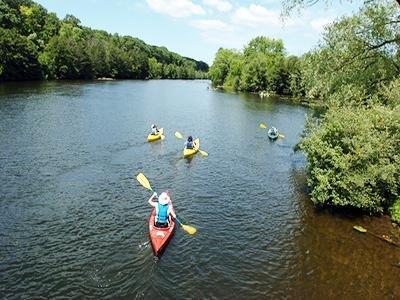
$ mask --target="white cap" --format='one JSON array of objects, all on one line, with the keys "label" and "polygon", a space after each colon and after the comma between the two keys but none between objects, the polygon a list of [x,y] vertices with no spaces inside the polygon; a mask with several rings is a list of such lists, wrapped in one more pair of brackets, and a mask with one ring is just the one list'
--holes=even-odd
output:
[{"label": "white cap", "polygon": [[163,192],[163,194],[162,192],[158,198],[158,202],[162,205],[165,205],[169,203],[170,202],[170,198],[166,192]]}]

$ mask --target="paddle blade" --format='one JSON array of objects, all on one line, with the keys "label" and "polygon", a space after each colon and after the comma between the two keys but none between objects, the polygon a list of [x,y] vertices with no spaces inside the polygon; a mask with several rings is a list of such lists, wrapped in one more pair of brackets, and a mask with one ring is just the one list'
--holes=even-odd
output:
[{"label": "paddle blade", "polygon": [[150,184],[148,180],[143,173],[139,173],[136,178],[139,183],[144,187],[147,189],[151,190],[152,191],[151,185]]},{"label": "paddle blade", "polygon": [[265,129],[267,128],[267,125],[263,123],[260,123],[259,126],[260,128]]},{"label": "paddle blade", "polygon": [[192,235],[196,233],[197,229],[191,226],[187,225],[185,225],[181,224],[182,229],[186,231],[188,233]]},{"label": "paddle blade", "polygon": [[208,157],[208,153],[202,150],[199,150],[199,151],[201,155],[206,157],[207,155]]},{"label": "paddle blade", "polygon": [[364,233],[368,231],[363,227],[358,225],[354,225],[356,226],[353,226],[353,230],[354,229],[358,231]]},{"label": "paddle blade", "polygon": [[280,137],[278,138],[285,138],[285,135],[281,134],[277,135]]},{"label": "paddle blade", "polygon": [[181,133],[177,131],[175,133],[175,137],[179,139],[182,139],[183,137]]}]

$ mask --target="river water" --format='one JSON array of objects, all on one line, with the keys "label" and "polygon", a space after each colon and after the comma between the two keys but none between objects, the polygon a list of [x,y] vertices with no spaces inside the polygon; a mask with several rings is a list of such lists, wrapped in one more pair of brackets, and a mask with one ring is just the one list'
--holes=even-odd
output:
[{"label": "river water", "polygon": [[[243,299],[400,298],[400,250],[370,235],[355,232],[351,226],[360,224],[380,234],[392,234],[395,230],[386,218],[347,216],[314,209],[307,194],[304,155],[293,150],[303,130],[308,109],[276,99],[261,100],[254,96],[230,94],[209,90],[207,81],[115,81],[107,82],[2,83],[0,90],[0,299],[7,299]],[[157,192],[168,189],[172,195],[176,212],[199,231],[193,237],[178,228],[161,259],[154,259],[149,241],[147,220],[151,210],[146,201],[151,194],[134,180],[138,172],[144,172]],[[201,148],[209,153],[208,157],[197,156],[190,160],[182,158],[183,141],[174,138],[175,130],[201,138]],[[285,138],[272,143],[266,138],[266,131],[257,127],[260,122],[276,126],[285,134]],[[165,129],[167,139],[152,144],[145,142],[152,122]]]}]

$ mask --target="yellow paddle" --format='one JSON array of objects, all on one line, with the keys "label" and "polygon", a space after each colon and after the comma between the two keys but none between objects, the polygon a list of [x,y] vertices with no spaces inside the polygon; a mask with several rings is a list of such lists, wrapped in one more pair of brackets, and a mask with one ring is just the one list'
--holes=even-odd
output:
[{"label": "yellow paddle", "polygon": [[259,126],[260,128],[265,129],[267,128],[267,125],[263,123],[260,123]]},{"label": "yellow paddle", "polygon": [[143,173],[139,173],[136,178],[137,180],[142,186],[151,191],[153,191],[153,189],[152,189],[150,184],[148,180]]},{"label": "yellow paddle", "polygon": [[[177,131],[175,133],[175,137],[179,139],[183,139],[183,137],[181,133]],[[198,149],[200,150],[198,150],[201,155],[204,156],[208,156],[208,153],[205,151]]]},{"label": "yellow paddle", "polygon": [[[136,178],[137,180],[142,186],[151,191],[153,191],[152,187],[151,187],[150,183],[143,173],[139,173]],[[176,220],[183,230],[192,235],[196,233],[197,229],[194,227],[187,225],[182,224],[176,217]]]},{"label": "yellow paddle", "polygon": [[177,131],[175,133],[175,137],[179,139],[183,139],[183,137],[181,133]]},{"label": "yellow paddle", "polygon": [[174,220],[176,220],[178,224],[182,227],[183,230],[192,235],[196,233],[197,229],[194,227],[187,225],[182,224],[181,222],[178,218],[178,217]]},{"label": "yellow paddle", "polygon": [[204,151],[199,149],[198,151],[199,151],[202,156],[208,156],[208,153]]},{"label": "yellow paddle", "polygon": [[400,244],[399,244],[392,240],[389,236],[385,235],[379,235],[372,232],[366,231],[368,230],[359,225],[356,225],[352,228],[359,232],[363,233],[367,233],[377,238],[387,242],[397,247],[400,247]]}]

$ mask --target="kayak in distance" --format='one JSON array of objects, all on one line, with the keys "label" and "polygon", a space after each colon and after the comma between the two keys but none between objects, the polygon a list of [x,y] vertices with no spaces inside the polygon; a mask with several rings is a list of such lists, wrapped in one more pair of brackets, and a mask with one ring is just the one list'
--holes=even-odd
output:
[{"label": "kayak in distance", "polygon": [[164,131],[164,129],[162,128],[160,128],[157,134],[149,134],[147,138],[148,142],[151,142],[156,141],[162,138]]},{"label": "kayak in distance", "polygon": [[273,127],[269,129],[267,134],[269,139],[274,140],[275,140],[279,137],[279,133],[277,129],[274,127]]}]

